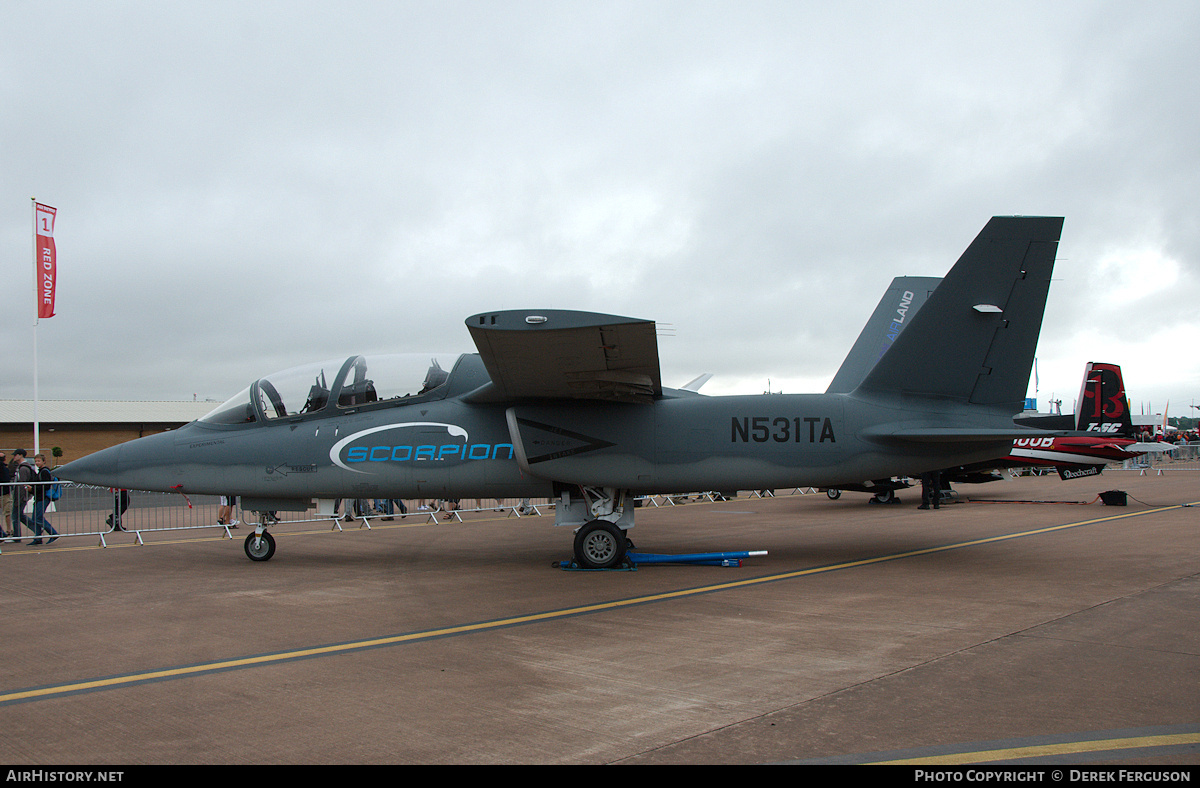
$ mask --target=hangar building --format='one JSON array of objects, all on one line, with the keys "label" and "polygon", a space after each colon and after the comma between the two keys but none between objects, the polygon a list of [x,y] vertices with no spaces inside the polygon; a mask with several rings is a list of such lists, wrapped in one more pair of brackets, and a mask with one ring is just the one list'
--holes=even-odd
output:
[{"label": "hangar building", "polygon": [[[59,465],[102,449],[147,435],[175,429],[204,415],[221,403],[209,401],[88,401],[46,400],[37,402],[41,452],[47,456],[50,465]],[[0,445],[10,456],[14,448],[25,448],[31,460],[34,452],[33,420],[34,406],[33,400],[0,400]],[[61,449],[61,454],[53,452],[55,448]]]}]

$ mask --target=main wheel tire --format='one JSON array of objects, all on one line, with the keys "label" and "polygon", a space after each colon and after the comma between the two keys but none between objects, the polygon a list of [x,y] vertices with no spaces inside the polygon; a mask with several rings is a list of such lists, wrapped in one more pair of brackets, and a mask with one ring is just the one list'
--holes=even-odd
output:
[{"label": "main wheel tire", "polygon": [[832,500],[837,500],[841,495],[841,490],[836,488],[828,488],[826,491],[827,497]]},{"label": "main wheel tire", "polygon": [[575,534],[574,547],[576,563],[583,568],[592,569],[607,569],[617,567],[625,559],[627,540],[624,532],[612,523],[597,520],[586,524]]},{"label": "main wheel tire", "polygon": [[244,549],[247,556],[253,561],[268,561],[273,555],[276,547],[274,537],[268,532],[264,531],[260,536],[254,533],[248,534],[244,543]]}]

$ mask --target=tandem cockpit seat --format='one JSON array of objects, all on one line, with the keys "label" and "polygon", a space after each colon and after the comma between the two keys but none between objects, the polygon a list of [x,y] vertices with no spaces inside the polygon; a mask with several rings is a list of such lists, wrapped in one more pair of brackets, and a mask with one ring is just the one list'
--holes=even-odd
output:
[{"label": "tandem cockpit seat", "polygon": [[287,370],[261,378],[201,419],[206,424],[233,426],[258,421],[264,422],[354,411],[365,406],[385,407],[387,403],[404,404],[419,396],[437,397],[439,391],[445,391],[459,356],[404,355],[356,356],[338,360],[329,360]]}]

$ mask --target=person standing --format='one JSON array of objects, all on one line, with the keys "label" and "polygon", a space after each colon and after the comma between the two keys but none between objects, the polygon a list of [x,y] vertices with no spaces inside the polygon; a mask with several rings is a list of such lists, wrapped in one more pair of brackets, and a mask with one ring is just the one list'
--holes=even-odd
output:
[{"label": "person standing", "polygon": [[35,471],[34,466],[28,463],[26,451],[22,447],[13,451],[13,459],[11,467],[12,499],[11,521],[12,525],[11,537],[15,540],[22,538],[20,525],[23,521],[31,530],[34,524],[24,512],[24,508],[28,499],[30,489],[29,484],[34,479]]},{"label": "person standing", "polygon": [[218,524],[236,528],[237,526],[237,521],[233,519],[233,511],[236,504],[236,496],[232,495],[221,495],[219,499]]},{"label": "person standing", "polygon": [[925,510],[930,509],[940,509],[942,484],[940,471],[925,472],[921,477],[922,487],[922,503],[916,508]]},{"label": "person standing", "polygon": [[32,487],[32,494],[34,499],[32,528],[36,537],[29,544],[38,545],[42,544],[41,536],[43,532],[52,535],[44,544],[53,543],[58,537],[58,533],[45,518],[45,513],[48,506],[52,501],[50,497],[50,489],[54,481],[46,464],[45,455],[38,453],[35,457],[36,476],[35,481],[40,482]]},{"label": "person standing", "polygon": [[128,490],[117,488],[111,488],[114,495],[113,508],[113,513],[109,515],[106,520],[106,524],[114,531],[124,531],[122,524],[122,518],[130,504],[130,495]]},{"label": "person standing", "polygon": [[0,450],[0,538],[8,538],[11,521],[12,506],[11,485],[11,473],[7,464],[7,455]]}]

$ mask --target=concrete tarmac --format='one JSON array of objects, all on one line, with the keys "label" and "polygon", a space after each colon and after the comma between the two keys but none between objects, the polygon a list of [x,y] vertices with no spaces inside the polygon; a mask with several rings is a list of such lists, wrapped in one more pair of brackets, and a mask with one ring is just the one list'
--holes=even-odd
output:
[{"label": "concrete tarmac", "polygon": [[[311,525],[274,528],[279,548],[270,562],[251,563],[242,552],[244,527],[233,542],[208,532],[163,534],[138,547],[130,535],[112,535],[107,548],[67,537],[48,547],[6,546],[0,560],[4,621],[0,660],[0,764],[695,764],[921,762],[1200,764],[1200,506],[1200,472],[1147,476],[1112,471],[1091,479],[1024,478],[957,488],[964,499],[935,511],[917,511],[919,489],[901,492],[901,505],[870,505],[866,495],[845,492],[836,502],[819,493],[642,509],[631,535],[641,553],[768,550],[740,567],[652,566],[621,572],[566,572],[552,565],[571,556],[571,533],[552,527],[552,516],[512,518],[486,512],[436,526],[415,517],[342,533]],[[1102,506],[1096,494],[1110,488],[1128,491],[1128,507]]]}]

